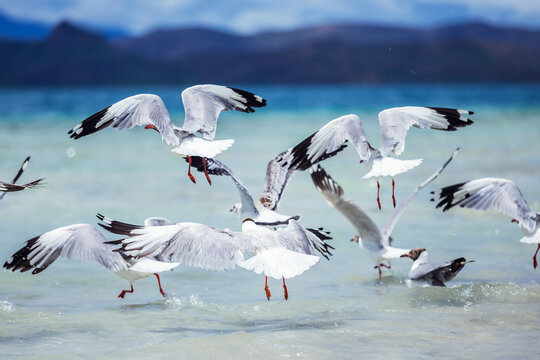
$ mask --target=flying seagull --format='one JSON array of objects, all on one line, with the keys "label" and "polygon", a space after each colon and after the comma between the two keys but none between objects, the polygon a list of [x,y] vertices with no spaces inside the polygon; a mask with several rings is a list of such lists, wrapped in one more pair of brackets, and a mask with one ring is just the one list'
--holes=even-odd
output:
[{"label": "flying seagull", "polygon": [[408,257],[414,261],[410,271],[408,274],[407,284],[410,288],[415,284],[421,284],[435,286],[445,287],[444,283],[453,279],[468,262],[474,262],[474,260],[467,261],[465,258],[461,257],[445,263],[440,264],[429,262],[427,250],[421,248],[416,248],[405,254],[401,255],[401,257]]},{"label": "flying seagull", "polygon": [[[292,219],[286,228],[274,230],[258,225],[250,218],[244,219],[241,232],[223,230],[199,223],[184,222],[160,226],[140,226],[117,221],[98,214],[98,218],[102,221],[99,225],[113,233],[128,237],[107,243],[121,246],[116,251],[125,256],[135,259],[151,257],[164,262],[177,262],[187,266],[219,271],[233,269],[237,265],[258,274],[265,273],[265,291],[268,301],[271,295],[267,282],[268,276],[283,280],[284,298],[289,299],[285,280],[301,274],[319,261],[319,257],[314,253],[317,252],[328,259],[331,247],[325,242],[331,239],[322,229],[305,229]],[[247,255],[253,256],[246,260]]]},{"label": "flying seagull", "polygon": [[[266,100],[259,96],[243,90],[219,85],[197,85],[185,89],[181,94],[185,112],[185,119],[182,127],[178,127],[172,123],[168,112],[161,98],[153,94],[139,94],[124,99],[90,116],[74,127],[68,132],[71,138],[77,139],[111,126],[117,129],[130,129],[136,126],[142,126],[146,129],[152,129],[160,133],[164,142],[174,148],[170,151],[190,159],[193,156],[201,156],[204,162],[206,158],[212,158],[233,145],[234,139],[214,141],[218,117],[222,111],[236,110],[247,113],[255,112],[254,107],[262,107],[266,106]],[[188,177],[195,183],[195,179],[188,167]],[[205,172],[206,179],[211,184],[209,175]],[[194,133],[200,133],[202,137],[197,137]]]},{"label": "flying seagull", "polygon": [[44,179],[39,179],[29,183],[25,184],[14,184],[17,182],[29,163],[31,157],[29,155],[23,162],[18,172],[11,182],[11,183],[0,181],[0,200],[3,199],[7,192],[12,192],[19,191],[34,187],[41,184]]},{"label": "flying seagull", "polygon": [[[435,179],[439,175],[458,153],[459,149],[456,149],[450,158],[432,175],[414,190],[405,201],[401,203],[388,220],[384,229],[380,229],[370,217],[357,205],[351,200],[344,197],[344,192],[340,185],[336,183],[324,169],[319,165],[314,169],[310,170],[312,179],[315,186],[328,203],[331,206],[343,214],[351,223],[358,233],[350,240],[358,243],[361,248],[367,250],[376,263],[375,267],[379,273],[379,281],[382,277],[382,267],[391,269],[390,260],[401,257],[404,253],[408,253],[411,249],[404,249],[393,247],[391,234],[399,219],[419,191]],[[381,262],[385,260],[388,261],[388,265]]]},{"label": "flying seagull", "polygon": [[350,142],[355,148],[361,163],[366,162],[372,159],[372,168],[363,178],[375,177],[377,181],[377,205],[381,209],[379,194],[380,185],[377,178],[389,175],[392,179],[392,196],[394,208],[396,204],[394,190],[395,182],[393,177],[416,167],[421,163],[423,159],[409,160],[399,160],[389,155],[401,155],[405,147],[405,140],[408,129],[412,126],[422,129],[431,129],[447,131],[454,131],[458,128],[474,124],[467,116],[473,114],[473,111],[433,107],[418,107],[408,106],[406,107],[391,108],[381,111],[378,116],[382,139],[381,147],[377,149],[371,145],[367,138],[360,119],[357,115],[351,114],[340,117],[331,121],[290,150],[290,156],[282,160],[299,170],[306,170],[318,162],[335,155],[344,148],[346,142]]},{"label": "flying seagull", "polygon": [[[155,275],[158,282],[160,292],[165,298],[165,293],[162,289],[158,273],[171,270],[179,265],[179,263],[159,261],[150,257],[141,257],[137,259],[131,259],[113,251],[114,247],[105,243],[107,240],[95,226],[88,224],[74,224],[58,228],[28,240],[23,247],[12,256],[10,260],[4,263],[3,267],[15,271],[25,272],[31,270],[33,275],[40,273],[53,263],[58,257],[95,262],[114,272],[118,276],[129,281],[131,290],[124,290],[117,296],[124,299],[125,293],[134,293],[133,281]],[[145,223],[153,224],[151,217]]]},{"label": "flying seagull", "polygon": [[[433,192],[438,201],[437,208],[442,207],[444,212],[456,206],[473,209],[482,210],[494,209],[512,218],[512,222],[518,223],[522,230],[526,235],[519,242],[538,245],[533,258],[533,267],[537,268],[538,263],[536,258],[540,247],[540,213],[531,210],[527,202],[518,187],[513,181],[502,178],[481,178],[470,181],[456,184],[445,187]],[[437,200],[433,197],[432,201]]]}]

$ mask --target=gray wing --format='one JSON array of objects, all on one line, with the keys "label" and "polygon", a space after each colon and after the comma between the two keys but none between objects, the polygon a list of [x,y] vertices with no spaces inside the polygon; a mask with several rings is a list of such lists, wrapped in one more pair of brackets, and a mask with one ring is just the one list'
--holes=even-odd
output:
[{"label": "gray wing", "polygon": [[[224,176],[228,176],[232,179],[238,190],[241,199],[242,207],[242,217],[256,217],[259,213],[255,206],[253,199],[246,188],[238,178],[236,178],[231,169],[217,160],[210,158],[206,158],[206,165],[207,173],[211,175]],[[191,156],[192,163],[190,164],[200,172],[204,172],[204,165],[201,157],[195,156]]]},{"label": "gray wing", "polygon": [[531,210],[521,192],[515,183],[508,179],[496,178],[482,178],[445,187],[433,193],[440,198],[436,208],[443,207],[443,212],[457,205],[461,207],[482,210],[493,208],[514,219],[518,220],[521,225],[531,233],[536,227],[536,220],[540,216]]},{"label": "gray wing", "polygon": [[402,214],[403,214],[408,206],[416,196],[419,191],[438,177],[438,176],[454,158],[459,151],[458,147],[453,153],[449,159],[433,174],[421,184],[403,201],[400,204],[391,215],[386,224],[383,231],[383,241],[388,244],[389,243],[389,239],[394,228]]},{"label": "gray wing", "polygon": [[317,189],[330,205],[343,214],[355,228],[362,239],[362,245],[371,250],[376,251],[383,248],[383,238],[379,228],[369,216],[352,201],[344,197],[344,193],[340,185],[336,183],[326,171],[320,165],[315,169],[311,169],[311,177],[314,184]]},{"label": "gray wing", "polygon": [[117,250],[127,256],[138,258],[151,257],[164,262],[179,262],[187,266],[215,270],[233,269],[238,261],[243,261],[242,234],[224,231],[203,224],[193,223],[179,223],[172,225],[141,227],[131,230],[129,236],[131,237],[113,243],[118,243],[122,246]]},{"label": "gray wing", "polygon": [[297,168],[294,164],[293,148],[291,148],[283,152],[278,155],[268,163],[266,175],[266,187],[261,197],[265,198],[266,202],[265,206],[272,210],[276,210],[284,190],[294,172]]},{"label": "gray wing", "polygon": [[279,154],[269,162],[266,175],[266,186],[264,194],[271,200],[272,205],[270,208],[273,210],[277,209],[281,196],[293,173],[297,170],[303,171],[309,169],[315,164],[328,158],[332,157],[345,148],[347,141],[351,142],[356,149],[361,160],[362,161],[368,160],[371,152],[369,143],[367,141],[363,127],[359,117],[355,115],[351,114],[332,120],[316,132],[295,146]]},{"label": "gray wing", "polygon": [[152,94],[139,94],[124,99],[92,115],[78,124],[69,131],[70,138],[78,139],[84,136],[89,135],[110,126],[120,130],[126,129],[130,129],[136,126],[145,126],[149,125],[154,126],[160,133],[164,142],[171,146],[179,146],[179,140],[175,133],[176,126],[172,124],[169,114],[162,100],[159,96]]},{"label": "gray wing", "polygon": [[326,242],[332,239],[329,235],[329,232],[325,232],[323,228],[314,229],[308,228],[303,228],[296,220],[290,220],[287,227],[278,229],[273,232],[276,236],[281,246],[282,246],[289,250],[311,255],[317,255],[315,252],[319,253],[327,259],[331,256],[330,249],[335,249]]},{"label": "gray wing", "polygon": [[315,133],[293,148],[293,165],[296,165],[300,170],[305,170],[318,162],[335,155],[344,148],[347,141],[351,143],[356,149],[361,162],[369,160],[372,148],[367,140],[360,118],[357,115],[349,114],[330,121]]},{"label": "gray wing", "polygon": [[[11,185],[16,183],[26,168],[30,160],[30,156],[28,156],[23,162],[18,172],[11,182],[10,186]],[[2,200],[6,194],[7,192],[8,191],[3,191],[1,192],[0,193],[0,200]],[[0,191],[3,183],[4,184],[3,188],[7,188],[6,183],[0,182]]]},{"label": "gray wing", "polygon": [[379,121],[382,139],[381,152],[382,156],[387,156],[392,152],[397,155],[401,155],[405,147],[405,138],[408,130],[412,126],[422,129],[432,129],[448,131],[455,131],[459,127],[464,127],[474,123],[465,116],[473,114],[471,111],[445,108],[427,107],[418,107],[408,106],[406,107],[392,108],[384,110],[379,113]]},{"label": "gray wing", "polygon": [[34,187],[42,184],[43,179],[39,179],[32,182],[25,184],[13,184],[0,181],[0,192],[11,192],[20,191]]},{"label": "gray wing", "polygon": [[464,258],[460,258],[441,264],[431,263],[429,262],[421,264],[415,269],[409,272],[409,278],[412,280],[421,280],[429,283],[434,286],[445,286],[444,283],[453,279],[463,268],[467,262]]},{"label": "gray wing", "polygon": [[32,274],[36,274],[44,270],[59,257],[80,260],[97,262],[112,271],[118,271],[127,269],[126,262],[119,253],[113,252],[113,248],[109,245],[105,244],[106,238],[93,226],[89,224],[74,224],[53,230],[31,239],[4,264],[4,268],[24,272],[33,269]]},{"label": "gray wing", "polygon": [[213,140],[215,135],[219,114],[223,111],[237,110],[248,113],[254,112],[253,107],[262,107],[266,105],[266,100],[259,96],[243,90],[239,89],[216,85],[197,85],[185,89],[182,93],[182,99],[185,110],[185,120],[181,130],[191,133],[200,132],[205,139]]}]

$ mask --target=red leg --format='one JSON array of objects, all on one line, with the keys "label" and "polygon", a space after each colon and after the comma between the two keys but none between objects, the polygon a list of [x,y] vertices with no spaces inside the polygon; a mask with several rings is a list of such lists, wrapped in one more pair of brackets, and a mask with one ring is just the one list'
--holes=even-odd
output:
[{"label": "red leg", "polygon": [[286,286],[284,277],[283,276],[283,280],[284,296],[285,300],[288,300],[288,295],[287,286]]},{"label": "red leg", "polygon": [[533,265],[536,270],[538,264],[537,261],[536,257],[540,249],[540,243],[539,243],[536,251],[533,257]]},{"label": "red leg", "polygon": [[163,297],[166,297],[166,295],[161,286],[160,279],[159,275],[156,273],[153,274],[156,276],[158,282],[159,288],[159,290]]},{"label": "red leg", "polygon": [[392,266],[388,265],[382,263],[378,265],[381,267],[384,267],[388,269],[391,269],[391,267]]},{"label": "red leg", "polygon": [[187,156],[188,162],[189,162],[188,171],[188,175],[191,181],[195,184],[196,184],[196,181],[194,177],[191,173],[190,169],[191,169],[192,160],[190,156]]},{"label": "red leg", "polygon": [[377,201],[379,209],[380,211],[381,209],[381,205],[379,196],[380,186],[378,179],[376,179],[377,183]]},{"label": "red leg", "polygon": [[204,173],[209,184],[212,185],[212,182],[207,172],[207,166],[205,157],[202,157],[202,160],[204,168]]},{"label": "red leg", "polygon": [[380,281],[382,279],[382,275],[381,266],[379,265],[377,265],[373,268],[378,269],[379,275],[378,280]]},{"label": "red leg", "polygon": [[394,194],[395,181],[394,181],[393,177],[391,177],[392,181],[392,197],[394,209],[396,206],[396,202]]},{"label": "red leg", "polygon": [[129,290],[123,290],[118,296],[118,297],[123,299],[126,293],[133,293],[134,291],[133,285],[131,283],[131,289]]},{"label": "red leg", "polygon": [[265,290],[267,299],[269,302],[271,295],[271,293],[267,285],[267,278],[265,275]]}]

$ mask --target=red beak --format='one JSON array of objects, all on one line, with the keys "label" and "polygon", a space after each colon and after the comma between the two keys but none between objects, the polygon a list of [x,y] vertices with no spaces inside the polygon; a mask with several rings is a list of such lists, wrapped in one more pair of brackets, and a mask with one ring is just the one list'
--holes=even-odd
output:
[{"label": "red beak", "polygon": [[399,257],[409,257],[409,254],[403,254]]}]

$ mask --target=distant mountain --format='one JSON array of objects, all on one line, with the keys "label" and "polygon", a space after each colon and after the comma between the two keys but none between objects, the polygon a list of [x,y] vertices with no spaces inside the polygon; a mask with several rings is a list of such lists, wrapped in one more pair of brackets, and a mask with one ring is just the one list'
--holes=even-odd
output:
[{"label": "distant mountain", "polygon": [[1,13],[0,14],[0,39],[42,39],[46,37],[50,31],[50,26],[41,23],[21,20],[15,19]]},{"label": "distant mountain", "polygon": [[405,82],[540,82],[540,32],[517,29],[492,27],[484,24],[465,24],[429,29],[396,28],[367,25],[329,25],[284,32],[270,32],[246,36],[199,28],[155,31],[142,37],[110,41],[95,33],[65,22],[58,25],[47,38],[40,42],[0,41],[0,53],[8,55],[0,57],[0,85],[77,85],[100,84],[175,84],[208,82],[227,83],[374,83]]}]

